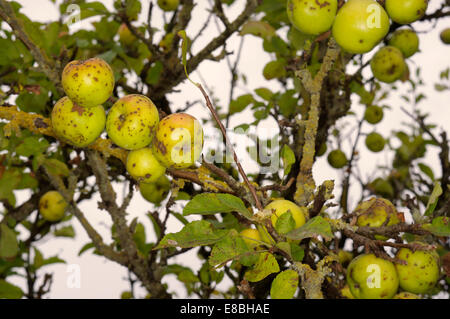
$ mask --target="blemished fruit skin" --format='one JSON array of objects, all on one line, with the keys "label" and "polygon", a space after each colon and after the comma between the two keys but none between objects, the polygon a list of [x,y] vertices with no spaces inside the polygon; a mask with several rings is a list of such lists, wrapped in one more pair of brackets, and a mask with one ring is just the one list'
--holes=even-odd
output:
[{"label": "blemished fruit skin", "polygon": [[139,188],[140,192],[144,199],[154,204],[158,205],[166,198],[170,191],[171,184],[169,180],[166,175],[161,175],[156,182],[152,183],[140,183]]},{"label": "blemished fruit skin", "polygon": [[364,114],[364,118],[368,123],[372,124],[376,124],[380,122],[383,118],[384,113],[382,107],[374,105],[371,105],[367,107]]},{"label": "blemished fruit skin", "polygon": [[422,299],[417,295],[412,293],[406,292],[401,292],[397,294],[391,299]]},{"label": "blemished fruit skin", "polygon": [[394,21],[400,24],[408,24],[413,22],[421,18],[425,14],[428,4],[428,0],[385,0],[385,6],[386,10],[390,18]]},{"label": "blemished fruit skin", "polygon": [[77,147],[85,147],[91,144],[98,138],[105,128],[106,116],[103,106],[99,105],[88,108],[80,106],[75,104],[66,96],[57,101],[53,108],[51,115],[51,122],[53,131],[59,140]]},{"label": "blemished fruit skin", "polygon": [[392,262],[377,257],[373,254],[362,254],[353,259],[350,263],[347,269],[346,279],[352,295],[357,299],[390,299],[396,294],[399,285],[399,281],[395,266]]},{"label": "blemished fruit skin", "polygon": [[378,4],[375,0],[350,0],[343,5],[338,11],[332,27],[332,32],[333,36],[342,49],[350,53],[357,54],[365,53],[370,51],[386,36],[389,30],[389,18],[382,6]]},{"label": "blemished fruit skin", "polygon": [[61,80],[63,88],[67,96],[75,103],[84,107],[93,107],[104,103],[111,95],[113,91],[115,82],[113,71],[107,62],[99,58],[92,58],[87,60],[81,61],[78,60],[72,61],[66,65],[62,73],[62,78]]},{"label": "blemished fruit skin", "polygon": [[158,0],[157,3],[160,8],[164,11],[172,11],[176,10],[179,5],[179,0]]},{"label": "blemished fruit skin", "polygon": [[126,168],[128,172],[137,182],[142,183],[151,183],[155,182],[165,173],[166,169],[155,157],[151,148],[141,148],[141,149],[129,151],[126,162]]},{"label": "blemished fruit skin", "polygon": [[440,37],[441,41],[445,44],[450,44],[450,28],[448,28],[444,29],[440,34]]},{"label": "blemished fruit skin", "polygon": [[383,150],[386,142],[384,138],[378,133],[374,132],[372,132],[366,136],[365,143],[366,146],[370,151],[375,152],[379,152]]},{"label": "blemished fruit skin", "polygon": [[133,45],[137,39],[133,34],[125,23],[122,23],[119,28],[118,31],[119,36],[119,40],[122,45],[126,47],[130,47],[133,46]]},{"label": "blemished fruit skin", "polygon": [[169,168],[187,168],[193,165],[201,156],[203,145],[203,130],[199,121],[194,117],[185,113],[174,113],[162,119],[158,125],[156,131],[152,144],[154,152],[159,161],[165,166]]},{"label": "blemished fruit skin", "polygon": [[276,199],[267,205],[264,209],[272,211],[271,220],[273,226],[275,227],[277,219],[286,212],[290,211],[294,220],[296,225],[295,228],[298,228],[304,225],[306,220],[305,216],[307,215],[307,207],[301,207],[292,202],[288,200],[282,199]]},{"label": "blemished fruit skin", "polygon": [[387,83],[392,83],[401,78],[404,73],[406,69],[406,64],[403,55],[401,51],[395,47],[391,46],[386,46],[378,50],[372,58],[370,65],[374,77],[380,81]]},{"label": "blemished fruit skin", "polygon": [[416,32],[410,29],[399,29],[394,32],[392,36],[389,40],[388,44],[397,48],[402,52],[404,58],[408,58],[414,55],[419,49],[419,39]]},{"label": "blemished fruit skin", "polygon": [[[366,226],[371,227],[379,227],[385,224],[388,218],[390,219],[385,226],[389,226],[400,223],[400,219],[398,218],[397,211],[395,207],[389,200],[383,198],[373,197],[369,199],[358,204],[353,213],[357,216],[357,226],[362,227]],[[387,240],[384,236],[379,235],[375,235],[375,238],[381,240]]]},{"label": "blemished fruit skin", "polygon": [[348,162],[346,156],[344,152],[340,150],[333,150],[328,154],[327,159],[328,163],[334,168],[339,169],[344,167],[347,163]]},{"label": "blemished fruit skin", "polygon": [[250,228],[246,228],[240,232],[240,235],[249,248],[254,248],[260,245],[261,244],[257,241],[261,241],[261,238],[259,233],[257,229]]},{"label": "blemished fruit skin", "polygon": [[306,34],[317,35],[327,31],[331,28],[337,11],[337,0],[288,0],[287,5],[287,14],[290,21],[299,31]]},{"label": "blemished fruit skin", "polygon": [[413,252],[413,251],[407,248],[400,248],[396,255],[396,258],[407,262],[408,265],[396,264],[396,268],[398,273],[401,288],[408,292],[418,294],[424,294],[430,291],[436,284],[439,278],[440,273],[439,258],[438,254],[434,251],[417,250]]},{"label": "blemished fruit skin", "polygon": [[131,94],[123,97],[116,101],[109,111],[107,117],[106,124],[106,128],[108,135],[115,144],[122,148],[129,150],[139,149],[149,145],[152,141],[157,126],[159,122],[159,114],[157,109],[153,102],[146,96],[137,94]]},{"label": "blemished fruit skin", "polygon": [[64,216],[66,209],[68,205],[60,193],[56,191],[48,191],[40,198],[39,203],[39,212],[44,219],[51,222],[55,222],[61,220]]}]

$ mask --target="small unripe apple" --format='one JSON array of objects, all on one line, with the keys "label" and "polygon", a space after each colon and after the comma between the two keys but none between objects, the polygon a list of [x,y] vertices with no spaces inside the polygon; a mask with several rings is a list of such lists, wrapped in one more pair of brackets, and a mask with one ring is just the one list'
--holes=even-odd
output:
[{"label": "small unripe apple", "polygon": [[441,41],[445,44],[450,44],[450,28],[448,28],[444,29],[440,34],[440,37]]},{"label": "small unripe apple", "polygon": [[385,0],[385,6],[386,10],[390,18],[394,21],[400,24],[408,24],[413,22],[423,17],[426,11],[428,4],[428,0]]},{"label": "small unripe apple", "polygon": [[413,251],[407,248],[400,248],[396,255],[396,258],[406,261],[408,265],[396,264],[396,268],[399,276],[400,286],[403,290],[417,294],[424,294],[430,291],[436,284],[439,278],[440,273],[439,258],[438,254],[433,249],[432,251],[426,250],[419,250]]},{"label": "small unripe apple", "polygon": [[143,148],[151,143],[153,138],[156,127],[159,122],[159,114],[157,109],[153,102],[146,96],[138,94],[131,94],[120,98],[109,110],[106,122],[106,128],[108,135],[115,144],[125,149],[132,150]]},{"label": "small unripe apple", "polygon": [[383,108],[375,105],[371,105],[367,107],[364,114],[364,118],[368,123],[372,124],[376,124],[380,122],[383,118],[384,112],[383,113]]},{"label": "small unripe apple", "polygon": [[337,0],[322,0],[324,1],[316,0],[288,0],[287,5],[287,14],[290,21],[298,30],[305,34],[317,35],[329,30],[333,23],[337,9]]},{"label": "small unripe apple", "polygon": [[390,83],[394,82],[399,79],[403,76],[406,69],[406,64],[403,55],[401,51],[395,47],[391,46],[385,46],[380,49],[372,58],[370,64],[372,72],[375,78],[381,81],[386,83]]},{"label": "small unripe apple", "polygon": [[332,29],[333,36],[342,49],[350,53],[359,54],[365,53],[371,51],[387,34],[389,30],[389,18],[382,6],[378,4],[376,0],[348,0],[338,11]]},{"label": "small unripe apple", "polygon": [[353,258],[354,257],[353,253],[341,249],[338,251],[338,255],[339,263],[342,263],[340,264],[345,265],[349,263]]},{"label": "small unripe apple", "polygon": [[103,107],[100,105],[88,108],[75,104],[66,96],[57,101],[52,111],[51,116],[52,129],[58,139],[77,147],[86,147],[95,141],[103,131],[105,127],[106,115]]},{"label": "small unripe apple", "polygon": [[422,299],[417,295],[412,293],[406,292],[401,292],[397,294],[391,299]]},{"label": "small unripe apple", "polygon": [[128,172],[134,179],[140,183],[151,183],[155,182],[165,173],[166,169],[157,159],[154,155],[151,148],[141,148],[141,149],[129,151],[126,162],[126,168]]},{"label": "small unripe apple", "polygon": [[130,47],[134,45],[136,43],[137,39],[133,34],[125,23],[122,23],[119,28],[118,31],[119,36],[119,40],[122,45],[126,47]]},{"label": "small unripe apple", "polygon": [[163,51],[167,53],[171,49],[173,40],[175,36],[175,34],[171,32],[172,33],[167,33],[161,40],[159,43],[159,45]]},{"label": "small unripe apple", "polygon": [[355,298],[352,294],[348,285],[346,284],[340,291],[341,295],[346,298],[349,299],[355,299]]},{"label": "small unripe apple", "polygon": [[327,159],[328,162],[332,167],[337,169],[342,168],[347,165],[348,160],[344,152],[340,150],[333,150],[328,154]]},{"label": "small unripe apple", "polygon": [[40,198],[39,203],[39,212],[44,219],[51,222],[55,222],[61,220],[64,216],[66,209],[68,205],[61,194],[56,191],[48,191]]},{"label": "small unripe apple", "polygon": [[419,39],[416,32],[411,29],[399,29],[394,32],[392,36],[389,40],[388,44],[397,48],[400,50],[405,58],[408,58],[415,54],[419,49]]},{"label": "small unripe apple", "polygon": [[257,241],[262,241],[259,233],[257,229],[250,228],[246,228],[240,232],[240,235],[243,239],[249,248],[254,248],[260,245],[261,244]]},{"label": "small unripe apple", "polygon": [[319,157],[325,154],[327,150],[327,146],[326,142],[325,142],[321,144],[316,154],[317,157]]},{"label": "small unripe apple", "polygon": [[97,106],[105,102],[111,95],[113,91],[115,82],[113,71],[107,62],[99,58],[93,58],[83,61],[75,60],[66,65],[62,73],[62,78],[61,82],[67,96],[75,103],[84,107],[92,107]]},{"label": "small unripe apple", "polygon": [[348,266],[346,280],[352,294],[356,299],[391,299],[396,293],[399,285],[399,281],[396,269],[393,263],[384,259],[377,257],[373,254],[362,254],[353,259]]},{"label": "small unripe apple", "polygon": [[271,220],[273,226],[275,227],[277,221],[280,216],[290,211],[295,222],[295,228],[298,228],[305,224],[305,220],[306,220],[305,216],[307,215],[307,207],[301,207],[292,202],[288,200],[282,199],[276,199],[267,205],[264,209],[272,211]]},{"label": "small unripe apple", "polygon": [[148,201],[154,204],[159,205],[167,196],[170,191],[171,184],[169,180],[166,175],[161,175],[156,182],[152,183],[139,183],[139,187],[141,195]]},{"label": "small unripe apple", "polygon": [[172,11],[176,10],[179,5],[179,0],[158,0],[157,3],[160,8],[164,11]]},{"label": "small unripe apple", "polygon": [[192,166],[201,155],[203,144],[203,131],[200,122],[194,117],[185,113],[174,113],[162,119],[157,127],[155,136],[152,143],[154,152],[160,162],[167,167],[172,168],[186,168]]},{"label": "small unripe apple", "polygon": [[366,136],[365,143],[366,146],[370,151],[375,152],[379,152],[383,150],[386,142],[384,138],[378,133],[374,132],[372,132]]},{"label": "small unripe apple", "polygon": [[[357,226],[364,227],[364,226],[373,227],[379,227],[384,225],[389,226],[400,223],[400,219],[398,218],[397,211],[395,207],[389,200],[382,198],[373,197],[368,200],[361,202],[355,209],[353,213],[357,216]],[[374,237],[381,240],[386,240],[385,236],[377,235]]]}]

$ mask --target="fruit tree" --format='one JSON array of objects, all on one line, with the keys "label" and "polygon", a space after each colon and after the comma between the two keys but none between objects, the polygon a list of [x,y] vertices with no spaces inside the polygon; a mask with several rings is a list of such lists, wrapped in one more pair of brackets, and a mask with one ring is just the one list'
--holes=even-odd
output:
[{"label": "fruit tree", "polygon": [[[127,288],[114,292],[117,298],[175,298],[181,296],[205,298],[340,299],[380,299],[449,298],[450,274],[450,225],[449,96],[450,92],[449,39],[449,0],[346,0],[181,0],[39,1],[57,10],[60,17],[42,22],[28,9],[32,1],[0,1],[0,298],[31,298],[54,297],[55,267],[76,263],[64,254],[75,246],[77,260],[92,257],[123,271],[107,275],[122,278]],[[60,243],[58,253],[46,249],[48,242]]]}]

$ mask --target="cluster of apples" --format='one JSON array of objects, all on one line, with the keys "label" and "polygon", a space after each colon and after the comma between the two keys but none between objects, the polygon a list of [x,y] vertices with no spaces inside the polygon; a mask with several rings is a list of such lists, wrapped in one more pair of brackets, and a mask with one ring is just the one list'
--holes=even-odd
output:
[{"label": "cluster of apples", "polygon": [[[127,95],[117,100],[106,114],[105,110],[102,105],[111,97],[115,84],[114,73],[108,63],[99,58],[93,58],[83,61],[73,61],[67,64],[62,73],[62,86],[67,96],[62,98],[55,104],[51,114],[51,122],[54,133],[58,139],[76,147],[85,147],[93,143],[105,129],[110,139],[118,146],[129,151],[126,162],[126,168],[129,174],[139,183],[141,193],[145,199],[153,203],[158,204],[166,197],[170,188],[170,182],[165,173],[167,168],[186,168],[192,166],[201,154],[203,146],[203,131],[201,125],[197,119],[187,113],[176,113],[168,115],[160,121],[158,109],[147,96],[136,94]],[[64,214],[66,206],[62,204],[53,206],[49,203],[63,201],[61,195],[52,191],[49,196],[43,196],[41,214],[50,221],[59,220]]]},{"label": "cluster of apples", "polygon": [[[352,259],[348,265],[346,276],[347,285],[342,292],[347,298],[366,299],[405,299],[420,298],[417,294],[428,294],[437,283],[440,273],[439,257],[435,250],[412,250],[408,248],[400,248],[396,254],[396,258],[405,261],[405,265],[388,261],[373,254],[362,254]],[[354,211],[356,218],[356,225],[361,227],[365,226],[376,227],[395,225],[401,221],[401,215],[397,211],[394,205],[387,199],[374,197],[359,204]],[[375,238],[379,240],[387,240],[387,238],[376,234]],[[399,287],[403,290],[398,294]]]},{"label": "cluster of apples", "polygon": [[[331,29],[333,37],[344,51],[355,54],[362,54],[370,51],[383,40],[388,33],[390,26],[390,20],[402,25],[411,23],[423,17],[428,5],[428,0],[410,0],[406,1],[390,0],[385,1],[384,8],[376,0],[348,0],[338,11],[338,0],[332,0],[323,1],[317,0],[288,0],[287,7],[288,16],[292,24],[302,33],[313,35],[321,34]],[[394,33],[389,41],[389,45],[382,48],[375,54],[371,62],[371,68],[375,78],[383,82],[391,83],[401,78],[407,71],[407,66],[404,60],[418,51],[418,36],[412,29],[400,29]]]}]

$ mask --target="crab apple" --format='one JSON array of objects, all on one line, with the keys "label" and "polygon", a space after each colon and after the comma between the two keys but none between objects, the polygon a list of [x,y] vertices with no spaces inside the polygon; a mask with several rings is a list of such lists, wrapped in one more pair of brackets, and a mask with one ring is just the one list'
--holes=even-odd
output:
[{"label": "crab apple", "polygon": [[192,166],[199,158],[201,154],[203,146],[203,130],[199,121],[194,117],[185,113],[174,113],[162,119],[157,127],[154,139],[152,144],[154,152],[159,161],[165,166],[169,168],[186,168]]},{"label": "crab apple", "polygon": [[119,28],[118,31],[119,37],[119,41],[122,45],[126,47],[130,47],[134,45],[135,44],[137,39],[133,34],[125,23],[122,23]]},{"label": "crab apple", "polygon": [[240,235],[249,248],[254,248],[258,246],[259,246],[260,243],[257,241],[262,241],[261,237],[257,229],[250,228],[246,228],[240,232]]},{"label": "crab apple", "polygon": [[157,159],[154,154],[151,148],[142,148],[137,150],[133,150],[129,152],[126,160],[126,168],[128,172],[137,182],[142,183],[151,183],[155,182],[165,173],[166,169]]},{"label": "crab apple", "polygon": [[450,28],[447,28],[442,31],[441,30],[440,37],[441,41],[445,44],[450,44]]},{"label": "crab apple", "polygon": [[172,11],[176,10],[179,5],[179,0],[158,0],[157,3],[160,8],[164,11]]},{"label": "crab apple", "polygon": [[371,105],[367,107],[365,111],[364,116],[365,121],[366,121],[371,124],[376,124],[380,122],[383,118],[384,113],[382,107],[374,105]]},{"label": "crab apple", "polygon": [[384,259],[377,257],[373,254],[362,254],[353,259],[348,266],[346,276],[346,280],[352,295],[357,299],[390,299],[396,294],[399,284],[399,280],[396,269],[393,263]]},{"label": "crab apple", "polygon": [[154,183],[140,183],[139,188],[140,192],[144,199],[154,204],[159,205],[167,196],[170,190],[171,185],[170,181],[166,175],[163,175],[157,179]]},{"label": "crab apple", "polygon": [[348,0],[338,11],[333,24],[332,31],[333,36],[342,49],[350,53],[359,54],[365,53],[371,51],[387,34],[389,30],[389,18],[382,6],[378,4],[376,0]]},{"label": "crab apple", "polygon": [[331,28],[337,11],[337,0],[288,0],[287,5],[287,14],[290,21],[298,30],[305,34],[317,35],[327,31]]},{"label": "crab apple", "polygon": [[306,207],[301,207],[297,205],[293,202],[288,200],[282,199],[276,199],[267,205],[264,209],[272,211],[271,220],[273,226],[275,227],[277,221],[280,216],[290,211],[295,222],[295,228],[298,228],[305,224],[306,216],[308,212]]},{"label": "crab apple", "polygon": [[[383,225],[390,226],[396,224],[400,222],[397,211],[395,207],[389,200],[382,198],[373,197],[368,200],[362,202],[358,204],[353,213],[357,216],[357,226],[364,227],[364,226],[373,227],[379,227]],[[386,240],[387,238],[383,236],[379,235],[375,235],[375,238],[382,240]]]},{"label": "crab apple", "polygon": [[44,219],[51,222],[55,222],[61,220],[65,213],[66,209],[68,205],[61,194],[56,191],[48,191],[40,198],[39,203],[39,212]]},{"label": "crab apple", "polygon": [[422,299],[417,295],[412,293],[406,292],[401,292],[397,294],[391,299]]},{"label": "crab apple", "polygon": [[378,50],[372,58],[370,64],[371,69],[374,76],[378,80],[386,83],[390,83],[394,82],[399,79],[403,76],[406,69],[406,64],[403,55],[401,51],[395,47],[391,46],[386,46]]},{"label": "crab apple", "polygon": [[352,294],[348,285],[347,284],[341,289],[340,290],[341,295],[347,299],[355,299],[355,298]]},{"label": "crab apple", "polygon": [[415,54],[419,49],[419,39],[416,32],[410,29],[397,29],[393,34],[391,38],[389,39],[388,44],[399,49],[403,53],[404,58],[408,58]]},{"label": "crab apple", "polygon": [[76,147],[86,147],[95,141],[103,131],[105,127],[106,115],[103,107],[100,105],[88,108],[75,104],[66,96],[57,101],[51,113],[51,122],[53,131],[57,137],[59,139]]},{"label": "crab apple", "polygon": [[326,142],[325,142],[320,145],[318,150],[317,151],[316,156],[319,157],[325,154],[327,150],[327,146]]},{"label": "crab apple", "polygon": [[430,291],[436,284],[440,276],[439,255],[433,250],[417,250],[413,251],[407,248],[400,248],[396,255],[396,258],[407,262],[407,265],[396,264],[396,268],[399,276],[400,286],[402,289],[411,293],[420,294],[424,294]]},{"label": "crab apple", "polygon": [[428,4],[428,0],[385,0],[385,6],[386,10],[390,18],[394,21],[400,24],[408,24],[413,22],[423,17],[426,11]]},{"label": "crab apple", "polygon": [[337,169],[342,168],[346,165],[348,161],[346,156],[344,152],[340,150],[333,150],[328,154],[327,159],[328,162],[332,167]]},{"label": "crab apple", "polygon": [[62,73],[62,85],[67,96],[75,103],[84,107],[91,107],[99,105],[105,102],[111,95],[113,91],[115,82],[113,71],[107,62],[99,58],[92,58],[84,61],[78,60],[72,61],[66,65]]},{"label": "crab apple", "polygon": [[365,143],[366,146],[370,151],[375,152],[379,152],[383,150],[386,142],[384,138],[378,133],[374,132],[372,132],[366,136]]},{"label": "crab apple", "polygon": [[123,97],[116,101],[109,111],[106,122],[106,128],[108,135],[115,144],[124,149],[133,150],[142,148],[150,144],[152,141],[156,127],[159,122],[159,114],[157,109],[153,102],[146,96],[138,94],[131,94]]},{"label": "crab apple", "polygon": [[341,265],[345,265],[347,264],[352,260],[354,256],[352,252],[350,252],[340,249],[338,252],[338,257],[339,263],[343,264]]}]

